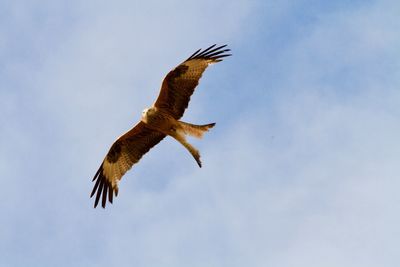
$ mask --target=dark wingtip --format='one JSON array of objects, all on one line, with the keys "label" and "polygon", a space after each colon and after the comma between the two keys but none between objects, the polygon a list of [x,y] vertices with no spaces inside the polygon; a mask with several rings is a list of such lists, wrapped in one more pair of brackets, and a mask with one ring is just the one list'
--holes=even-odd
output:
[{"label": "dark wingtip", "polygon": [[101,178],[100,183],[98,187],[96,196],[95,201],[95,206],[96,208],[99,202],[100,198],[100,197],[102,193],[104,181],[104,179],[102,179]]},{"label": "dark wingtip", "polygon": [[107,181],[106,180],[103,184],[102,200],[102,207],[105,208],[107,200],[108,193],[109,187],[109,182]]},{"label": "dark wingtip", "polygon": [[112,205],[113,201],[113,195],[115,191],[115,196],[119,195],[118,194],[118,188],[114,189],[112,186],[111,182],[109,182],[106,178],[103,173],[103,165],[101,165],[99,169],[96,173],[93,179],[95,182],[93,189],[90,195],[90,199],[91,198],[96,194],[96,196],[94,204],[95,209],[98,205],[101,198],[101,205],[104,209],[106,207],[107,199]]},{"label": "dark wingtip", "polygon": [[93,178],[92,181],[95,181],[96,179],[99,175],[99,174],[102,170],[102,163],[99,168]]},{"label": "dark wingtip", "polygon": [[228,49],[222,49],[228,46],[227,45],[227,44],[221,46],[215,47],[217,45],[215,44],[211,46],[202,51],[201,50],[201,49],[198,50],[190,56],[187,60],[198,59],[211,59],[216,61],[217,62],[221,61],[224,57],[230,56],[233,54],[224,54],[232,50]]}]

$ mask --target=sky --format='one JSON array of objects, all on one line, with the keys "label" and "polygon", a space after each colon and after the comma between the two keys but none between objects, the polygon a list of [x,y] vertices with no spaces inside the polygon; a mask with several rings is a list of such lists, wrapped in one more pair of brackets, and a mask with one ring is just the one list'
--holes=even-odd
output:
[{"label": "sky", "polygon": [[[400,110],[400,3],[394,0],[366,1],[279,0],[197,1],[36,1],[16,1],[0,1],[0,176],[2,187],[0,198],[0,266],[222,266],[337,267],[400,266],[400,212],[400,166],[399,162]],[[216,122],[216,126],[201,140],[188,140],[201,151],[203,166],[200,170],[187,151],[173,139],[167,138],[149,152],[121,179],[119,195],[106,209],[94,208],[89,195],[93,185],[91,180],[113,141],[137,122],[143,109],[150,106],[157,96],[163,77],[196,50],[214,44],[227,44],[234,55],[207,69],[182,120],[199,124]]]}]

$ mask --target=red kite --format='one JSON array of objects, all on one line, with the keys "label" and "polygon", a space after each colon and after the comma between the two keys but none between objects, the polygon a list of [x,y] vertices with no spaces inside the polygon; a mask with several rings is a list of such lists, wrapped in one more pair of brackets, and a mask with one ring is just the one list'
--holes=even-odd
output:
[{"label": "red kite", "polygon": [[94,205],[95,209],[101,197],[102,199],[102,207],[105,208],[107,199],[112,203],[114,195],[118,196],[118,182],[127,171],[136,163],[141,159],[141,157],[168,135],[174,138],[186,148],[194,158],[199,166],[201,167],[200,155],[198,150],[191,145],[186,140],[186,134],[200,139],[202,135],[216,124],[196,125],[184,122],[179,120],[183,115],[193,93],[203,73],[208,65],[222,61],[223,58],[232,55],[226,53],[231,49],[225,49],[226,45],[216,47],[213,45],[204,50],[199,49],[186,60],[167,74],[163,81],[159,95],[152,107],[145,109],[142,113],[141,121],[114,142],[94,177],[95,184],[90,196],[92,198],[97,191]]}]

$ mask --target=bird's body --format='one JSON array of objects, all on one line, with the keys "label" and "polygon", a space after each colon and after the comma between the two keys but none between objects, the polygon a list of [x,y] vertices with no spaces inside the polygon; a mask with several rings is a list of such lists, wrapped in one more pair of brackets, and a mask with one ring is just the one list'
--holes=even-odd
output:
[{"label": "bird's body", "polygon": [[142,112],[142,116],[140,122],[114,142],[100,167],[92,180],[96,182],[92,191],[91,198],[97,191],[95,202],[96,207],[102,195],[102,207],[105,207],[107,199],[112,203],[114,194],[118,195],[118,182],[127,171],[146,153],[154,146],[167,136],[171,136],[185,147],[189,151],[196,161],[200,168],[201,166],[200,155],[197,149],[190,145],[186,140],[187,134],[201,139],[202,135],[216,124],[214,123],[203,125],[196,125],[181,121],[179,121],[188,105],[191,96],[202,74],[208,65],[221,61],[223,57],[231,55],[225,53],[230,49],[222,49],[227,45],[214,48],[215,44],[203,51],[199,50],[173,70],[169,72],[163,81],[159,96],[154,104]]},{"label": "bird's body", "polygon": [[153,106],[153,107],[148,108],[143,111],[141,121],[145,123],[149,128],[160,131],[166,134],[167,135],[172,128],[172,127],[176,127],[178,123],[177,122],[169,113],[162,109]]},{"label": "bird's body", "polygon": [[177,120],[166,111],[162,109],[156,107],[152,107],[144,110],[141,121],[145,123],[147,127],[151,129],[172,137],[182,144],[192,155],[200,167],[201,167],[200,155],[198,151],[186,141],[186,135],[195,136],[193,137],[201,138],[206,131],[211,128],[216,124],[214,123],[203,125],[196,125]]}]

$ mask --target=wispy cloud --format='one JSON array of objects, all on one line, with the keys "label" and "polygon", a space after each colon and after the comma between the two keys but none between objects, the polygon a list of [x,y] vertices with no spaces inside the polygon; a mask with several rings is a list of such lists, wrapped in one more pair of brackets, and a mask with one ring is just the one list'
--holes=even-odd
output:
[{"label": "wispy cloud", "polygon": [[[2,59],[0,102],[2,130],[0,134],[0,169],[3,185],[0,254],[7,266],[93,266],[119,265],[124,266],[267,266],[397,266],[398,217],[396,210],[398,181],[399,125],[399,45],[397,12],[400,6],[394,1],[327,4],[323,2],[290,4],[287,0],[270,3],[253,1],[221,4],[209,1],[200,5],[181,1],[142,4],[120,1],[114,4],[89,2],[82,3],[67,2],[61,5],[48,2],[38,6],[15,4],[5,6],[10,27],[1,26],[0,55]],[[201,151],[205,168],[198,169],[189,154],[174,141],[167,139],[145,156],[121,182],[121,193],[114,204],[104,211],[100,209],[93,210],[89,194],[91,187],[90,179],[112,141],[139,118],[140,111],[155,99],[161,80],[166,72],[196,49],[216,42],[231,43],[234,56],[210,69],[205,75],[184,120],[198,122],[217,122],[217,126],[201,141],[191,140]]]}]

